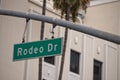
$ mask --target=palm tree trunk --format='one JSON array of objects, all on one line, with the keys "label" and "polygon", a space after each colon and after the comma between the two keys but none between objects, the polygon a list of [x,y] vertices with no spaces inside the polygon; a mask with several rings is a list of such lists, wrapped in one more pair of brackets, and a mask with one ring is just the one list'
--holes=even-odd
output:
[{"label": "palm tree trunk", "polygon": [[[62,80],[63,71],[64,67],[65,57],[66,48],[67,44],[68,30],[68,28],[65,28],[64,40],[63,51],[61,59],[60,71],[58,80]],[[70,7],[68,7],[67,6],[66,13],[65,19],[69,21],[70,16],[69,18]]]},{"label": "palm tree trunk", "polygon": [[[42,58],[39,58],[39,71],[38,80],[42,80]],[[44,26],[45,24],[42,20],[41,27],[41,31],[40,40],[43,40],[44,36]],[[46,5],[46,0],[43,0],[43,4],[42,15],[45,15]]]}]

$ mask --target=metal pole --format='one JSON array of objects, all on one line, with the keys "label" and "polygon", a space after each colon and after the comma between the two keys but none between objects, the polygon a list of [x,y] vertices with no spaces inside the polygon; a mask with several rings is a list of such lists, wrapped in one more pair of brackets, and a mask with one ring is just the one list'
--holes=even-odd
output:
[{"label": "metal pole", "polygon": [[[25,76],[25,80],[29,80],[29,71],[30,65],[29,60],[26,60],[25,63],[25,72],[26,70],[25,74],[26,72]],[[31,19],[28,19],[26,20],[27,24],[28,29],[27,27],[28,31],[28,42],[32,41],[31,40],[31,33],[32,35],[31,31],[30,20]]]},{"label": "metal pole", "polygon": [[[28,28],[28,38],[27,42],[30,41],[31,41],[31,33],[30,28],[31,28],[29,24],[30,24],[30,19],[26,19],[26,24],[25,29],[23,34],[22,43],[25,43],[25,38],[26,36],[25,35]],[[25,60],[25,73],[24,80],[29,80],[29,61],[27,60]]]},{"label": "metal pole", "polygon": [[62,27],[66,27],[80,32],[94,36],[102,39],[107,40],[114,43],[119,44],[120,44],[120,36],[105,32],[91,28],[88,27],[84,25],[77,24],[67,21],[54,18],[46,16],[33,14],[29,13],[14,11],[8,10],[4,10],[0,9],[0,15],[5,15],[17,17],[24,18],[29,18],[34,20],[47,22],[53,24],[60,25]]},{"label": "metal pole", "polygon": [[[38,80],[42,80],[42,58],[39,58],[39,76],[38,74],[39,78]],[[40,36],[40,40],[43,40],[44,36],[44,32],[45,24],[43,20],[41,24],[41,29],[40,34],[41,32]],[[42,15],[45,15],[46,7],[46,0],[43,0]]]}]

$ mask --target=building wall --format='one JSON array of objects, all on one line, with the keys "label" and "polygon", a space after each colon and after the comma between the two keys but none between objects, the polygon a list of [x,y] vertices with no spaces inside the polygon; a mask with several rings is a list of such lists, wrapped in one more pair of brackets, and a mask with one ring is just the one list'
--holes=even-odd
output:
[{"label": "building wall", "polygon": [[[117,16],[120,16],[119,13],[119,8],[118,6],[120,2],[113,2],[115,3],[111,3],[103,5],[93,6],[89,8],[88,7],[88,11],[86,15],[85,24],[88,25],[93,28],[104,31],[111,33],[116,34],[118,35],[119,29],[118,31],[119,25],[119,17]],[[95,43],[92,46],[94,47],[93,52],[94,53],[93,56],[94,56],[93,59],[96,59],[102,62],[103,62],[103,70],[102,75],[103,73],[102,78],[104,80],[109,80],[109,79],[113,80],[113,79],[117,80],[118,76],[118,74],[116,73],[118,73],[116,69],[118,69],[118,59],[117,55],[118,55],[117,49],[118,49],[117,45],[114,46],[114,44],[110,44],[107,42],[106,44],[106,41],[100,39],[94,38],[93,42]],[[100,54],[98,53],[98,49],[100,49]],[[109,60],[112,58],[109,57],[112,57],[113,60],[111,61]],[[113,66],[113,64],[115,65],[117,66]],[[110,70],[112,69],[113,71]],[[108,62],[110,61],[110,63]],[[113,75],[114,73],[114,77]]]},{"label": "building wall", "polygon": [[92,6],[89,8],[88,8],[85,21],[85,24],[91,27],[104,31],[109,32],[114,34],[118,34],[118,30],[119,26],[118,27],[119,23],[119,16],[118,18],[119,14],[118,12],[119,10],[119,6],[118,8],[119,2],[118,0],[117,2],[115,2],[107,4],[107,3],[103,5],[102,4],[97,6],[96,4],[96,6]]},{"label": "building wall", "polygon": [[[93,64],[94,59],[99,61],[102,62],[102,80],[118,80],[118,70],[117,72],[119,62],[118,59],[118,45],[98,38],[95,38],[95,37],[83,34],[78,33],[75,31],[70,30],[68,40],[71,40],[69,41],[68,42],[68,46],[66,55],[65,70],[66,70],[63,75],[63,80],[75,80],[73,79],[80,80],[93,80]],[[118,36],[119,30],[118,31],[119,25],[119,7],[118,7],[120,2],[114,2],[112,3],[102,5],[90,6],[92,7],[88,8],[85,20],[84,19],[84,24],[89,26],[87,27],[89,27],[97,29],[114,34],[117,34]],[[80,74],[78,75],[71,73],[69,69],[70,58],[67,56],[70,56],[70,54],[69,54],[71,49],[75,50],[81,53],[82,58],[80,59],[81,61],[80,65],[82,65],[80,70],[81,70]],[[78,43],[77,45],[75,41],[76,37],[78,38]],[[77,35],[79,34],[79,36]]]},{"label": "building wall", "polygon": [[[22,39],[23,32],[25,27],[25,19],[15,18],[16,17],[1,16],[0,14],[0,45],[1,43],[0,49],[1,53],[0,51],[1,58],[0,56],[0,79],[3,80],[8,80],[6,79],[13,80],[24,80],[25,69],[24,67],[25,62],[23,61],[14,62],[13,59],[13,45],[16,43],[21,43]],[[11,1],[6,0],[2,0],[1,7],[3,9],[7,9],[19,11],[27,11],[27,0],[9,0]]]},{"label": "building wall", "polygon": [[[119,68],[118,53],[118,45],[95,37],[78,32],[69,29],[67,47],[63,75],[63,76],[62,80],[93,80],[93,64],[94,59],[95,59],[103,63],[102,68],[102,80],[119,80],[118,68]],[[25,19],[17,18],[13,17],[3,16],[0,15],[0,45],[1,43],[0,49],[1,53],[0,60],[0,80],[8,80],[6,79],[13,80],[24,80],[27,78],[29,80],[38,80],[38,59],[33,59],[26,61],[27,60],[17,61],[13,62],[13,45],[17,43],[21,43],[22,41],[23,32],[25,27]],[[92,6],[88,8],[85,20],[84,21],[84,25],[88,25],[89,27],[94,28],[115,34],[119,34],[120,24],[120,18],[117,16],[120,16],[120,10],[119,12],[120,6],[120,1],[118,2],[117,2],[101,5]],[[30,13],[41,14],[42,12],[41,6],[37,4],[37,5],[30,1],[26,0],[9,0],[11,1],[6,0],[2,0],[2,6],[0,6],[4,9],[7,9],[19,11],[25,11],[25,12],[29,11]],[[43,62],[43,78],[45,78],[51,80],[56,80],[58,79],[60,64],[61,56],[56,56],[56,58],[55,65],[51,65],[45,62]],[[32,20],[30,20],[29,27],[26,37],[26,41],[36,41],[40,40],[40,30],[41,22]],[[80,74],[77,74],[70,72],[70,51],[71,49],[76,51],[80,53]],[[44,38],[50,39],[52,35],[50,32],[51,30],[51,24],[46,23],[45,33]],[[64,28],[58,27],[58,25],[55,29],[55,37],[63,37],[64,35]],[[55,17],[59,18],[60,16],[57,14],[52,12],[52,10],[47,10],[46,13],[47,16]],[[26,73],[28,75],[26,78]],[[28,73],[25,72],[28,71]],[[27,65],[28,67],[25,66]]]}]

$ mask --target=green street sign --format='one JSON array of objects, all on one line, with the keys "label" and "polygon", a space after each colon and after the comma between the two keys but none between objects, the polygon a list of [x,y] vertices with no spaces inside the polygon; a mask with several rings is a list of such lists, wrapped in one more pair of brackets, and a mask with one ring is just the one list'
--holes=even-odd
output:
[{"label": "green street sign", "polygon": [[51,56],[58,55],[62,54],[62,38],[55,38],[57,39],[52,39],[39,41],[35,42],[31,42],[19,44],[15,44],[14,46],[13,61],[27,59],[31,58],[42,57]]}]

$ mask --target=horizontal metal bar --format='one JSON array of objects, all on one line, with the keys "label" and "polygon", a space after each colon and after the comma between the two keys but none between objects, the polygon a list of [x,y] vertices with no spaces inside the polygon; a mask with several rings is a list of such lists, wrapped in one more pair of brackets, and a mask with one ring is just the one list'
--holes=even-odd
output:
[{"label": "horizontal metal bar", "polygon": [[43,21],[49,23],[59,25],[62,27],[66,27],[80,32],[93,36],[106,40],[117,44],[120,44],[120,36],[119,35],[115,35],[110,33],[98,30],[88,27],[84,25],[76,24],[72,22],[59,19],[46,16],[34,14],[24,12],[20,12],[16,11],[6,10],[0,9],[0,15],[4,15],[17,17],[24,18],[28,18],[39,21]]}]

